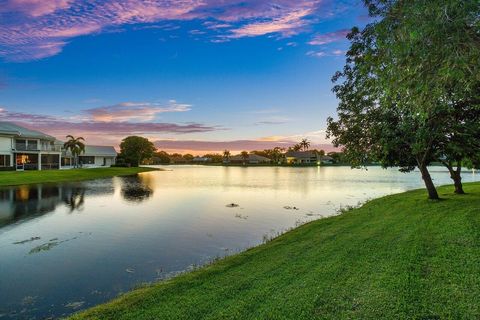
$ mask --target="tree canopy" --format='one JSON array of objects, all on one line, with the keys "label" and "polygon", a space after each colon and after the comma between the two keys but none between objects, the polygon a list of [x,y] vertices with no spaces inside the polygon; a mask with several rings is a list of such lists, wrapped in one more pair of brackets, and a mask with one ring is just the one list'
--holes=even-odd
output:
[{"label": "tree canopy", "polygon": [[[339,99],[338,119],[328,118],[328,135],[332,137],[335,145],[344,147],[345,155],[354,166],[361,166],[370,161],[378,161],[385,167],[398,165],[402,171],[411,171],[417,166],[420,170],[430,198],[435,199],[439,197],[427,168],[432,161],[442,161],[451,170],[455,161],[459,169],[463,159],[475,159],[478,154],[478,141],[480,130],[480,39],[479,24],[480,2],[476,0],[447,0],[429,1],[419,0],[405,1],[365,0],[373,21],[362,30],[354,27],[348,37],[351,43],[344,69],[334,75],[333,80],[336,84],[333,90]],[[459,178],[459,173],[451,178]]]},{"label": "tree canopy", "polygon": [[135,167],[142,163],[144,160],[149,159],[153,157],[156,149],[152,142],[145,138],[137,136],[129,136],[122,140],[120,147],[121,150],[120,155],[126,162]]}]

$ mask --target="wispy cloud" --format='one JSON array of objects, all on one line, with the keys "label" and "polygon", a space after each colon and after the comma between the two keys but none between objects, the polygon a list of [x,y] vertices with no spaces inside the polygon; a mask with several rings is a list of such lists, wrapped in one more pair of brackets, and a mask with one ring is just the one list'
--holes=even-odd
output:
[{"label": "wispy cloud", "polygon": [[61,9],[67,9],[74,0],[7,0],[5,4],[2,5],[0,12],[14,11],[12,12],[18,11],[30,16],[34,17],[38,17],[49,14]]},{"label": "wispy cloud", "polygon": [[294,11],[293,11],[272,19],[273,20],[262,22],[255,22],[244,25],[236,29],[231,30],[232,34],[226,37],[232,38],[236,38],[258,36],[274,33],[278,33],[284,36],[290,36],[298,33],[307,23],[306,17],[313,13],[313,8],[306,8]]},{"label": "wispy cloud", "polygon": [[174,100],[170,100],[167,106],[158,103],[140,102],[125,102],[110,106],[106,106],[88,109],[83,112],[94,121],[103,122],[128,122],[137,121],[142,122],[155,120],[156,116],[161,113],[184,112],[191,110],[191,105],[178,103]]},{"label": "wispy cloud", "polygon": [[320,50],[321,51],[316,51],[312,50],[306,53],[307,56],[318,58],[327,57],[337,56],[341,56],[345,55],[346,52],[343,50],[324,51]]},{"label": "wispy cloud", "polygon": [[[161,135],[168,134],[179,134],[211,132],[225,129],[219,126],[202,124],[194,122],[190,123],[145,122],[148,117],[154,117],[157,113],[168,112],[181,112],[186,111],[191,107],[188,105],[171,102],[171,105],[167,107],[151,107],[152,103],[144,105],[128,103],[121,103],[115,106],[92,109],[86,110],[81,114],[65,117],[11,111],[4,107],[0,107],[0,121],[11,121],[27,127],[47,133],[61,139],[68,134],[80,135],[91,141],[95,141],[95,143],[109,143],[117,145],[123,137],[130,135],[146,135],[158,139]],[[137,113],[145,112],[146,108],[150,108],[155,109],[145,116],[131,116],[130,112],[137,110]],[[118,106],[122,111],[116,110]]]},{"label": "wispy cloud", "polygon": [[350,31],[351,30],[345,29],[344,29],[332,32],[323,34],[318,34],[314,36],[312,40],[308,42],[311,45],[323,45],[332,43],[344,40],[346,40],[346,37]]},{"label": "wispy cloud", "polygon": [[[220,42],[229,39],[258,36],[275,33],[284,36],[300,33],[311,21],[310,16],[319,10],[322,0],[278,0],[274,3],[266,0],[115,0],[108,1],[84,0],[5,0],[1,3],[0,14],[0,56],[11,61],[25,61],[49,57],[60,53],[65,45],[75,37],[104,32],[123,25],[146,24],[144,28],[156,28],[158,23],[169,25],[170,21],[204,20],[205,30],[215,30],[219,33],[213,42]],[[195,29],[194,33],[200,36],[203,31]],[[176,29],[177,25],[171,25]]]}]

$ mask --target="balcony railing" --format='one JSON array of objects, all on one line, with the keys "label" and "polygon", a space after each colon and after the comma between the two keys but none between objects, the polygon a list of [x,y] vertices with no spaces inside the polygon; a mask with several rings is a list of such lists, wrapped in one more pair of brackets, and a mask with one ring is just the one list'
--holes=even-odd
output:
[{"label": "balcony railing", "polygon": [[34,144],[30,144],[16,143],[15,146],[15,150],[18,151],[51,151],[58,152],[62,151],[60,146],[42,145]]}]

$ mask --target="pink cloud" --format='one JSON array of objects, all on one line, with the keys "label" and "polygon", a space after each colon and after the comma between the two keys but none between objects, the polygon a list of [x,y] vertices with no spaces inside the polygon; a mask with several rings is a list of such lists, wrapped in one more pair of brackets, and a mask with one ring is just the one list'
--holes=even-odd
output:
[{"label": "pink cloud", "polygon": [[157,103],[144,103],[127,102],[121,103],[111,106],[107,106],[88,109],[84,111],[93,121],[104,122],[116,122],[139,121],[141,122],[154,120],[157,115],[162,113],[179,112],[185,112],[191,110],[191,105],[187,104],[180,104],[173,100],[172,99],[166,107]]},{"label": "pink cloud", "polygon": [[270,21],[249,23],[237,29],[231,30],[232,35],[228,37],[234,38],[247,37],[264,35],[274,33],[279,33],[285,36],[289,36],[295,34],[307,23],[304,18],[312,13],[312,9],[302,9],[297,11],[289,12],[286,15],[275,18]]},{"label": "pink cloud", "polygon": [[350,31],[351,30],[344,29],[343,30],[339,30],[337,31],[324,34],[319,34],[315,36],[314,37],[309,43],[311,45],[323,45],[327,44],[344,40],[346,40],[346,37]]},{"label": "pink cloud", "polygon": [[[104,32],[123,25],[144,23],[153,23],[188,20],[205,20],[204,29],[216,29],[219,33],[220,38],[236,38],[257,36],[274,33],[286,36],[298,33],[311,22],[309,16],[317,12],[322,0],[278,0],[274,3],[266,0],[118,0],[105,1],[84,0],[7,0],[7,4],[0,9],[0,56],[11,61],[25,61],[46,58],[57,54],[75,37]],[[196,34],[201,34],[199,29]]]},{"label": "pink cloud", "polygon": [[37,17],[45,15],[50,14],[58,10],[67,9],[74,0],[8,0],[1,11],[17,11],[33,17]]},{"label": "pink cloud", "polygon": [[15,112],[9,111],[4,108],[0,108],[0,121],[8,121],[17,123],[23,126],[49,134],[56,137],[61,140],[68,134],[82,136],[92,143],[98,144],[107,142],[116,146],[125,136],[132,135],[141,135],[158,138],[161,134],[175,134],[200,133],[224,130],[224,128],[198,123],[181,123],[183,124],[160,122],[137,122],[139,120],[126,122],[120,121],[97,121],[93,115],[84,119],[80,119],[76,116],[69,118],[65,118],[49,115],[41,115],[29,113]]}]

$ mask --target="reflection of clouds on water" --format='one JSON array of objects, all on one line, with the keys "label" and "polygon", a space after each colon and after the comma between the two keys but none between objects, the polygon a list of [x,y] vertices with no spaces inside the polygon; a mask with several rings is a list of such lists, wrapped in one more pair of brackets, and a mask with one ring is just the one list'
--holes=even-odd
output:
[{"label": "reflection of clouds on water", "polygon": [[124,177],[121,180],[121,194],[124,200],[128,202],[137,203],[143,202],[152,196],[154,191],[151,185],[153,182],[150,178],[139,175],[134,176]]}]

